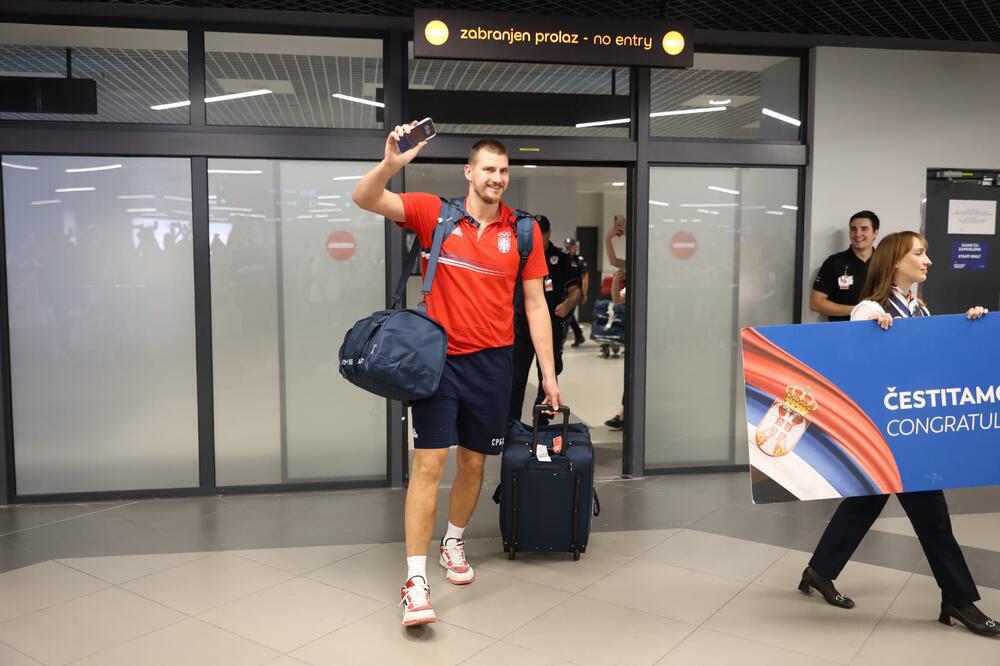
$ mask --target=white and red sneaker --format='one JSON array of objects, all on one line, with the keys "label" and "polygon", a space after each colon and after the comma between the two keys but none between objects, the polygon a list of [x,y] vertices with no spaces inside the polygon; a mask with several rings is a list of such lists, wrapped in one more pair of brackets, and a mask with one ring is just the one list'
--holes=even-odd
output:
[{"label": "white and red sneaker", "polygon": [[430,603],[430,589],[423,577],[415,576],[406,581],[405,585],[401,589],[402,598],[400,604],[404,609],[402,621],[403,627],[436,622],[436,615]]},{"label": "white and red sneaker", "polygon": [[473,583],[475,576],[473,569],[466,558],[464,548],[464,540],[457,538],[451,538],[441,542],[439,563],[446,569],[446,578],[451,584],[462,585]]}]

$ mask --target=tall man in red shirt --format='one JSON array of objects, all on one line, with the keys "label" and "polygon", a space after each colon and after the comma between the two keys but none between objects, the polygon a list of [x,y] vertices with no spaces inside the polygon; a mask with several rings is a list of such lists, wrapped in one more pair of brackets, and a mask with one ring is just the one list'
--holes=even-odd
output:
[{"label": "tall man in red shirt", "polygon": [[[426,555],[435,522],[436,495],[450,447],[457,445],[457,470],[450,497],[448,529],[439,546],[439,562],[452,584],[470,584],[475,574],[464,553],[463,532],[475,508],[480,493],[486,456],[502,452],[511,387],[513,331],[513,294],[520,260],[514,212],[500,201],[510,181],[506,148],[496,140],[481,140],[473,146],[463,172],[469,184],[465,205],[466,215],[443,244],[432,292],[427,299],[428,314],[444,327],[448,336],[448,359],[437,394],[413,403],[414,453],[405,505],[407,577],[402,589],[403,625],[434,622],[426,571]],[[390,179],[418,155],[426,141],[401,154],[396,142],[418,124],[397,126],[387,138],[383,160],[360,180],[352,193],[355,204],[415,231],[423,248],[430,248],[442,201],[437,196],[424,193],[396,194],[385,189]],[[535,226],[532,251],[522,272],[526,312],[531,336],[541,368],[543,389],[548,402],[557,408],[562,402],[554,367],[551,326],[543,286],[547,270],[540,230]]]}]

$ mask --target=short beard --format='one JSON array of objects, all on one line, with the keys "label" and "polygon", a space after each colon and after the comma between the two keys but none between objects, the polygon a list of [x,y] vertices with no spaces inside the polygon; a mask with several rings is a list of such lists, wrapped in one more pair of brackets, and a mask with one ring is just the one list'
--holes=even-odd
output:
[{"label": "short beard", "polygon": [[476,194],[483,202],[491,205],[497,203],[501,200],[502,194],[498,195],[494,198],[492,194],[484,187],[480,190],[479,188],[473,188]]}]

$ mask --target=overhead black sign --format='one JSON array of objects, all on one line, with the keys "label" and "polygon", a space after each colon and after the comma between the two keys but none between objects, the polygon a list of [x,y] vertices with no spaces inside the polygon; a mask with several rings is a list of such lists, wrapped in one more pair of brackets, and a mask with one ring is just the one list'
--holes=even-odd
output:
[{"label": "overhead black sign", "polygon": [[414,56],[420,58],[433,58],[664,67],[669,68],[691,67],[693,63],[693,27],[688,22],[529,15],[519,15],[425,9],[417,9],[415,13],[414,36]]}]

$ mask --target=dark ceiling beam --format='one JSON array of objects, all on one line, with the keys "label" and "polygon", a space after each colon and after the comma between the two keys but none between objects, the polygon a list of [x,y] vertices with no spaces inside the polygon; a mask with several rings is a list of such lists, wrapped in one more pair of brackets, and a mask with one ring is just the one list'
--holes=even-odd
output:
[{"label": "dark ceiling beam", "polygon": [[[282,28],[298,31],[309,28],[314,31],[333,30],[383,31],[396,30],[407,32],[412,30],[412,17],[292,11],[250,10],[226,8],[139,5],[81,1],[67,2],[52,0],[22,0],[18,2],[0,2],[0,20],[73,22],[86,17],[99,23],[136,21],[179,25],[196,23],[254,25],[266,27],[270,33]],[[774,32],[750,32],[734,30],[696,30],[695,42],[702,47],[750,47],[760,49],[799,49],[820,46],[989,53],[1000,53],[1000,43],[994,42],[784,33]]]}]

